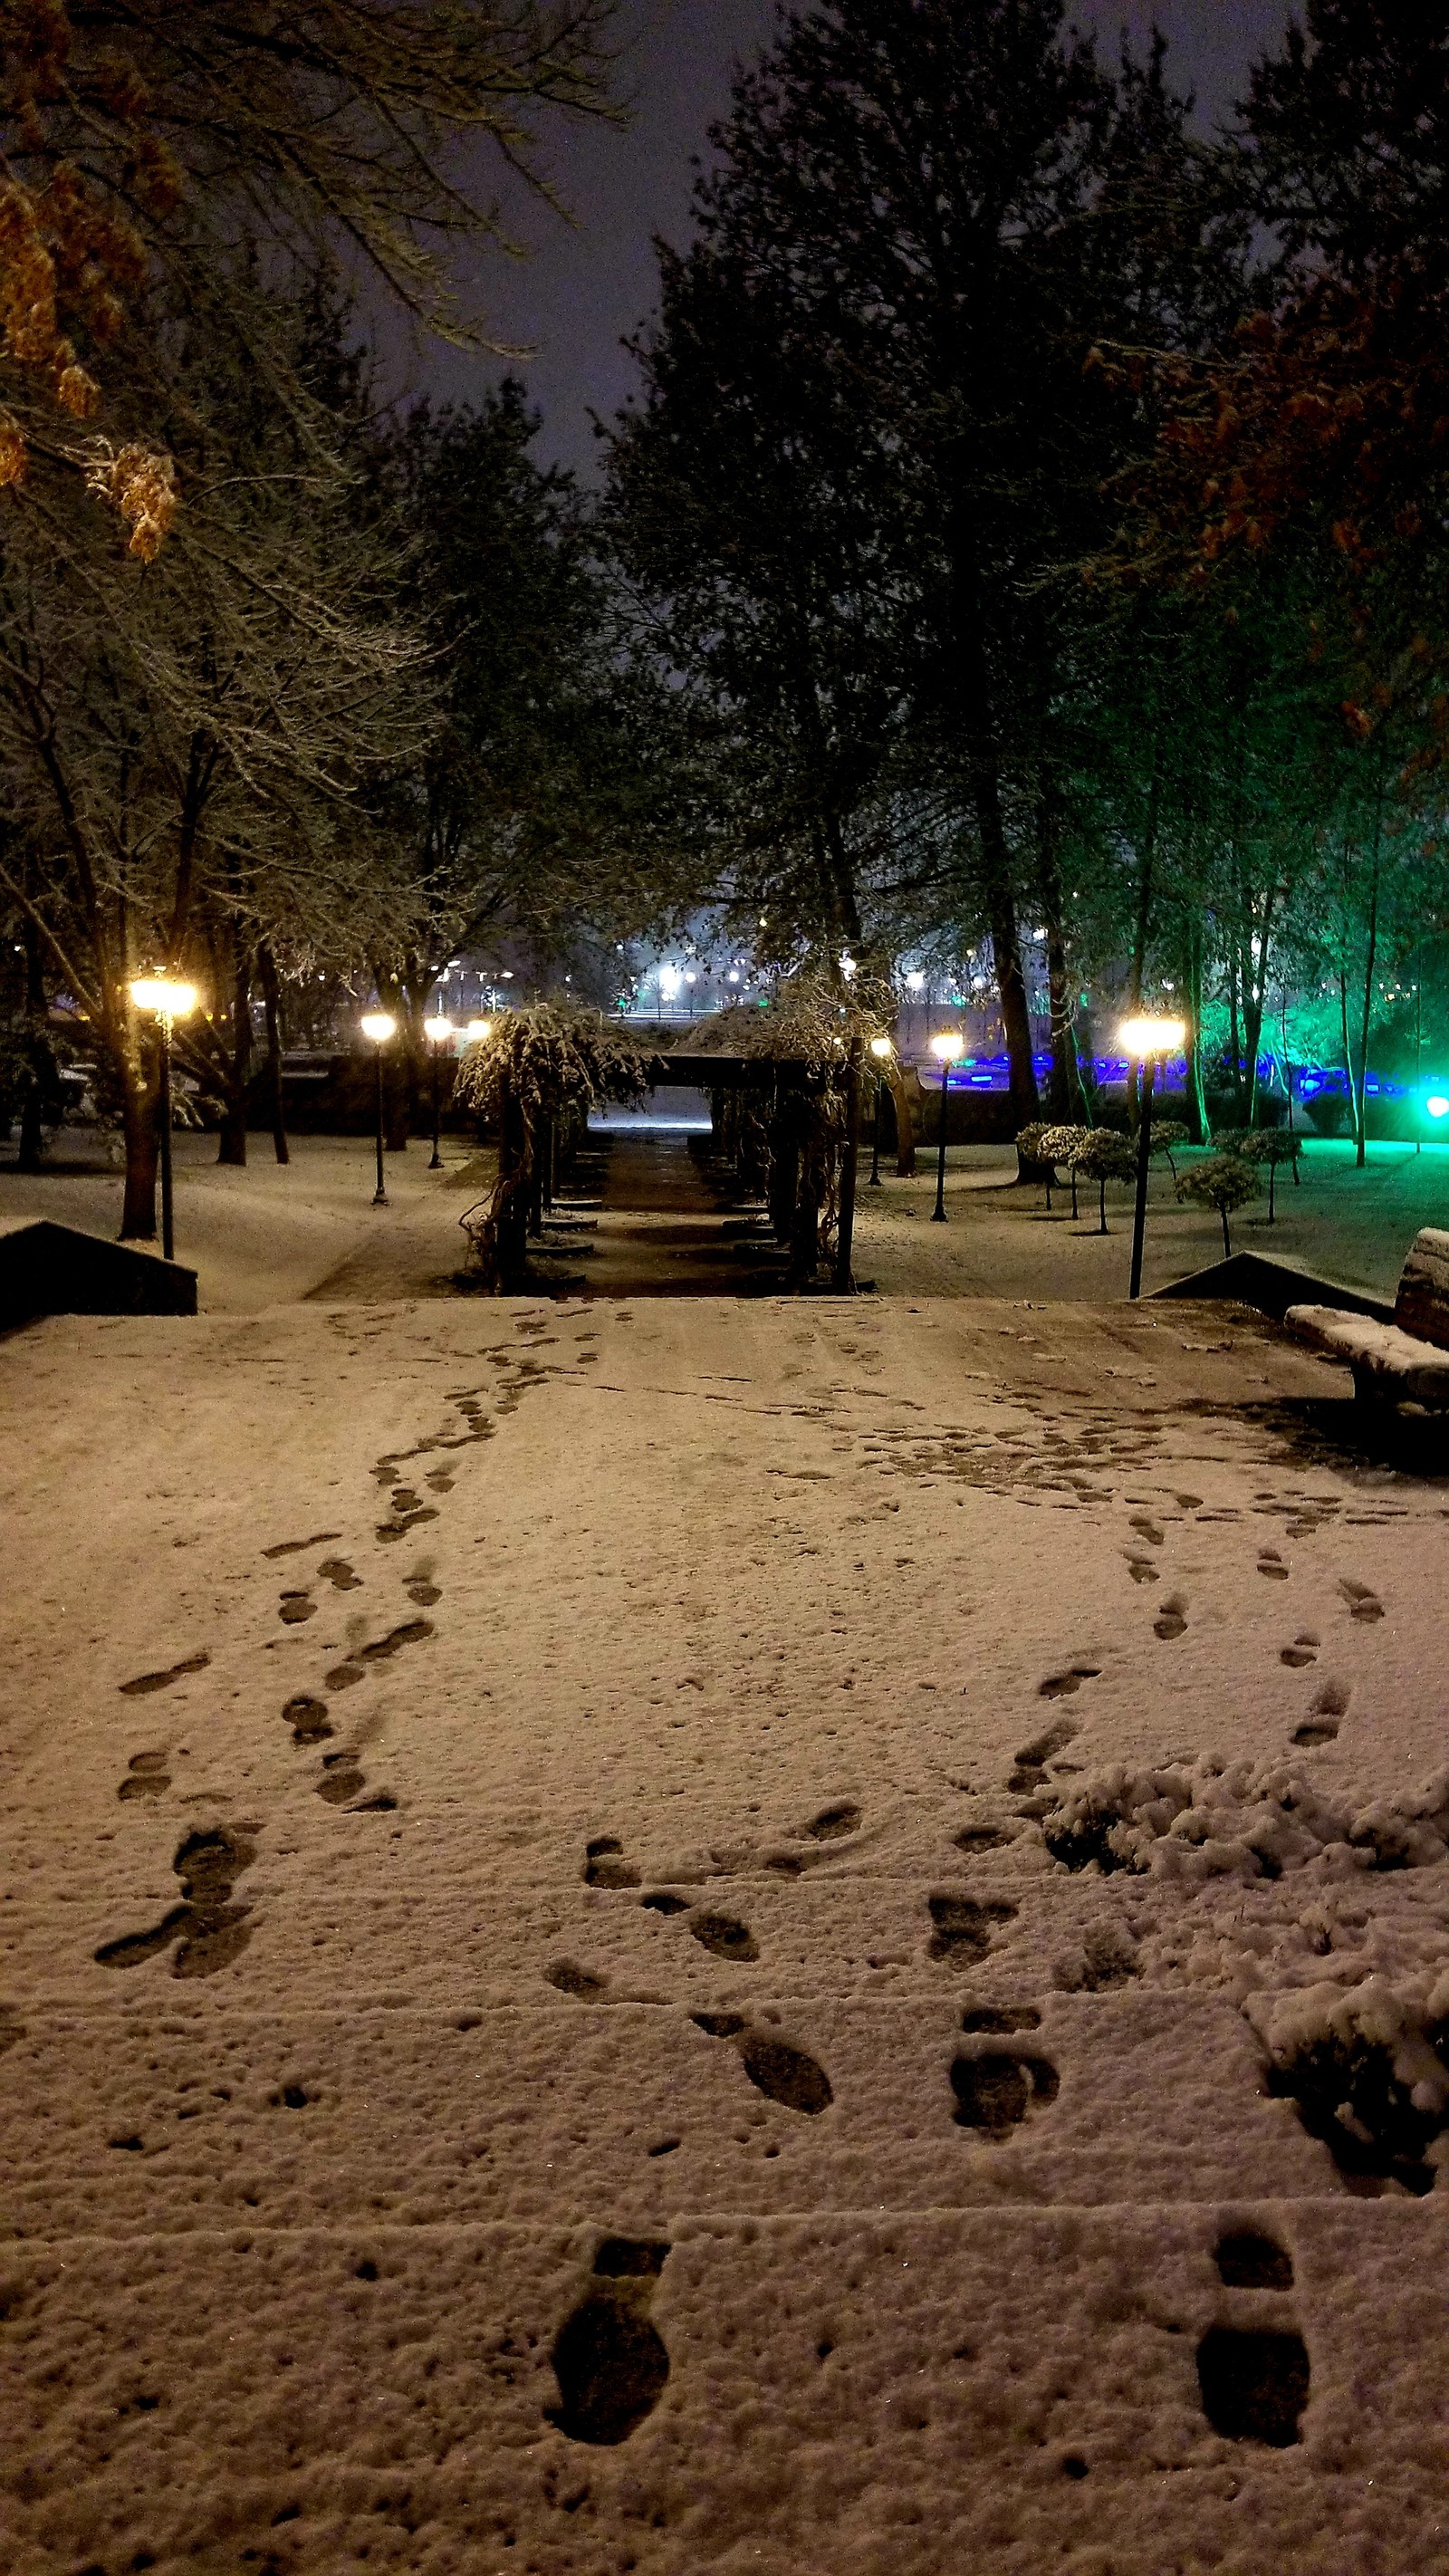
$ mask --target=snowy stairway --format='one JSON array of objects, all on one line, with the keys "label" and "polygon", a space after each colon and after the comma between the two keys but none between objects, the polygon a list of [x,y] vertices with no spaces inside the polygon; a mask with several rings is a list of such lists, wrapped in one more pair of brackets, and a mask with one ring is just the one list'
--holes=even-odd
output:
[{"label": "snowy stairway", "polygon": [[[46,1329],[67,1362],[37,1414],[40,1510],[13,1577],[41,1602],[15,1720],[15,1854],[0,1912],[0,2301],[8,2387],[0,2498],[4,2576],[325,2576],[365,2566],[429,2576],[1296,2576],[1447,2576],[1442,2194],[1362,2196],[1267,2078],[1242,1996],[1431,1970],[1449,1956],[1444,1866],[1373,1870],[1347,1849],[1260,1878],[1234,1843],[1216,1877],[1068,1869],[1043,1844],[1030,1773],[1058,1798],[1105,1765],[1224,1758],[1302,1768],[1327,1806],[1387,1797],[1441,1758],[1437,1546],[1427,1511],[1290,1456],[1234,1406],[1318,1381],[1260,1333],[1214,1319],[1212,1354],[1158,1332],[1150,1385],[1126,1313],[896,1315],[663,1307],[634,1328],[595,1306],[202,1323],[218,1373],[132,1331],[128,1379],[74,1327]],[[1035,1416],[1038,1328],[1069,1354]],[[1345,1706],[1294,1751],[1326,1682]],[[102,1453],[127,1458],[124,1511],[98,1468]],[[959,1432],[926,1437],[945,1387]],[[578,2356],[606,2354],[602,2396]]]}]

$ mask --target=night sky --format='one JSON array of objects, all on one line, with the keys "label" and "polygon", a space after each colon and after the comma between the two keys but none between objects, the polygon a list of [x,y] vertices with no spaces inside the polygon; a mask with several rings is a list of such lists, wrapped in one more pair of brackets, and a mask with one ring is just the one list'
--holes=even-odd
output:
[{"label": "night sky", "polygon": [[[687,239],[693,156],[705,150],[706,129],[727,107],[733,66],[768,42],[776,22],[775,0],[623,0],[624,86],[634,101],[627,130],[577,126],[556,130],[552,167],[579,225],[571,232],[537,207],[514,204],[513,222],[532,245],[533,257],[517,263],[492,256],[473,271],[471,286],[498,337],[534,349],[517,367],[545,421],[540,453],[588,470],[594,445],[587,416],[592,408],[607,416],[633,391],[635,370],[619,342],[649,314],[654,292],[653,234],[678,242]],[[1154,19],[1164,27],[1178,81],[1195,90],[1204,116],[1224,114],[1239,93],[1246,64],[1276,38],[1289,12],[1281,0],[1120,0],[1084,0],[1079,21],[1096,26],[1105,51],[1113,54],[1122,25],[1142,44]],[[497,364],[432,348],[414,351],[405,369],[413,385],[459,401],[475,397]]]}]

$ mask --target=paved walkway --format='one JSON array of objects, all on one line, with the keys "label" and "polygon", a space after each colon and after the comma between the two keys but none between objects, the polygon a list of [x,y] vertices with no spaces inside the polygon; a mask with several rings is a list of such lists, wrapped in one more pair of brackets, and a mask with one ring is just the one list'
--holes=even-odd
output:
[{"label": "paved walkway", "polygon": [[1080,2575],[1443,2576],[1448,2564],[1440,2024],[1449,2014],[1443,1479],[1405,1476],[1364,1452],[1335,1373],[1232,1311],[693,1299],[350,1304],[178,1322],[61,1318],[0,1345],[0,1475],[7,1595],[0,2149],[5,2214],[0,2562],[16,2576],[304,2576],[355,2568],[576,2576]]}]

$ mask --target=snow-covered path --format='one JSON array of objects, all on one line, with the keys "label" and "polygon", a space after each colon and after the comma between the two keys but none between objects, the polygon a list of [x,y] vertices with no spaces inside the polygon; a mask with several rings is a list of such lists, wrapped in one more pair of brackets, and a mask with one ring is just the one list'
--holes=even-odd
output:
[{"label": "snow-covered path", "polygon": [[7,1653],[0,2136],[6,2222],[0,2563],[17,2573],[372,2569],[637,2576],[1317,2570],[1376,2576],[1449,2570],[1442,2047],[1449,2014],[1449,1688],[1441,1611],[1448,1485],[1357,1462],[1332,1421],[1346,1378],[1225,1309],[693,1300],[301,1307],[173,1321],[59,1319],[0,1346]]}]

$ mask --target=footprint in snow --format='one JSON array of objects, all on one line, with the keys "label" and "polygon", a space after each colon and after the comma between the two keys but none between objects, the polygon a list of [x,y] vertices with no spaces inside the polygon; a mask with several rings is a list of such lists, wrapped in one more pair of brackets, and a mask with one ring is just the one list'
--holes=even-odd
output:
[{"label": "footprint in snow", "polygon": [[284,1705],[282,1716],[293,1728],[293,1743],[300,1747],[307,1747],[331,1737],[335,1730],[329,1718],[325,1701],[312,1695],[298,1694]]},{"label": "footprint in snow", "polygon": [[1351,1578],[1340,1578],[1339,1591],[1349,1606],[1350,1615],[1354,1620],[1369,1623],[1378,1621],[1385,1614],[1382,1603],[1369,1587]]},{"label": "footprint in snow", "polygon": [[1291,1669],[1301,1669],[1314,1663],[1321,1640],[1315,1632],[1300,1632],[1291,1644],[1280,1651],[1279,1660]]},{"label": "footprint in snow", "polygon": [[121,1802],[154,1798],[163,1794],[170,1785],[170,1776],[167,1770],[168,1757],[164,1750],[140,1752],[130,1757],[127,1776],[120,1784],[117,1794]]},{"label": "footprint in snow", "polygon": [[1048,1727],[1015,1755],[1015,1767],[1008,1781],[1008,1790],[1017,1794],[1032,1791],[1042,1786],[1045,1780],[1047,1762],[1077,1736],[1080,1730],[1072,1721],[1063,1718]]},{"label": "footprint in snow", "polygon": [[1129,1572],[1133,1581],[1139,1584],[1155,1583],[1160,1579],[1158,1569],[1147,1559],[1137,1556],[1130,1556],[1127,1560]]},{"label": "footprint in snow", "polygon": [[956,2124],[980,2133],[987,2141],[998,2141],[1023,2122],[1035,2107],[1048,2107],[1057,2097],[1060,2081],[1056,2068],[1042,2056],[1022,2051],[988,2047],[959,2053],[951,2066],[950,2081],[954,2098],[953,2119]]},{"label": "footprint in snow", "polygon": [[1038,1696],[1055,1699],[1075,1694],[1086,1680],[1099,1677],[1101,1668],[1078,1663],[1041,1681],[1038,1686]]},{"label": "footprint in snow", "polygon": [[1350,1693],[1346,1687],[1328,1680],[1320,1688],[1314,1698],[1308,1718],[1295,1727],[1292,1739],[1295,1745],[1309,1749],[1320,1747],[1335,1740],[1340,1730],[1340,1723],[1348,1708]]},{"label": "footprint in snow", "polygon": [[1281,1580],[1289,1579],[1290,1568],[1283,1562],[1280,1552],[1270,1547],[1263,1547],[1260,1552],[1257,1564],[1258,1573],[1268,1579]]},{"label": "footprint in snow", "polygon": [[928,1897],[928,1908],[933,1928],[927,1947],[928,1958],[958,1968],[979,1962],[991,1951],[993,1927],[1014,1921],[1019,1909],[1013,1901],[1002,1899],[975,1900],[955,1894],[943,1893]]},{"label": "footprint in snow", "polygon": [[1015,1833],[1005,1827],[987,1824],[973,1824],[961,1828],[953,1838],[955,1848],[970,1855],[1006,1847],[1016,1838]]},{"label": "footprint in snow", "polygon": [[338,1537],[340,1533],[328,1530],[304,1539],[277,1543],[264,1549],[262,1553],[264,1559],[275,1560],[300,1552]]},{"label": "footprint in snow", "polygon": [[1150,1546],[1157,1547],[1163,1546],[1165,1534],[1163,1529],[1155,1520],[1145,1515],[1133,1515],[1128,1525]]},{"label": "footprint in snow", "polygon": [[1187,1602],[1182,1595],[1174,1593],[1165,1600],[1161,1610],[1154,1622],[1154,1632],[1159,1639],[1169,1641],[1180,1637],[1185,1631],[1187,1623]]},{"label": "footprint in snow", "polygon": [[177,1662],[171,1667],[143,1674],[119,1685],[121,1695],[132,1696],[148,1695],[170,1687],[176,1681],[207,1668],[211,1660],[208,1652],[203,1651]]},{"label": "footprint in snow", "polygon": [[687,1926],[693,1937],[713,1955],[734,1963],[754,1961],[759,1957],[758,1945],[749,1927],[733,1915],[710,1910],[692,1914]]},{"label": "footprint in snow", "polygon": [[1301,2440],[1300,2421],[1308,2400],[1311,2375],[1309,2357],[1301,2335],[1291,2329],[1245,2330],[1214,2326],[1202,2339],[1197,2350],[1197,2369],[1203,2410],[1214,2431],[1229,2440],[1286,2449]]},{"label": "footprint in snow", "polygon": [[232,1963],[250,1939],[249,1906],[230,1904],[234,1883],[255,1859],[255,1844],[241,1831],[213,1827],[188,1834],[179,1847],[172,1864],[181,1883],[183,1901],[168,1912],[154,1929],[103,1943],[93,1954],[98,1965],[123,1969],[137,1966],[175,1943],[177,1947],[172,1973],[178,1977],[209,1975]]},{"label": "footprint in snow", "polygon": [[282,1592],[280,1598],[279,1617],[285,1625],[299,1624],[307,1621],[316,1615],[317,1605],[308,1591],[291,1590]]},{"label": "footprint in snow", "polygon": [[623,1857],[623,1845],[616,1837],[604,1835],[587,1842],[582,1876],[586,1885],[613,1889],[634,1888],[640,1886],[640,1874],[637,1868]]},{"label": "footprint in snow", "polygon": [[1222,2282],[1228,2287],[1285,2291],[1294,2286],[1292,2257],[1273,2240],[1256,2231],[1244,2229],[1227,2233],[1217,2242],[1214,2257]]},{"label": "footprint in snow", "polygon": [[386,1789],[375,1791],[370,1798],[361,1799],[360,1793],[366,1786],[366,1778],[354,1752],[341,1751],[322,1756],[322,1776],[316,1785],[316,1794],[329,1804],[348,1807],[351,1813],[396,1811],[397,1799]]},{"label": "footprint in snow", "polygon": [[582,2001],[596,2000],[606,1992],[608,1981],[606,1977],[587,1970],[571,1960],[560,1960],[550,1964],[543,1972],[546,1981],[560,1992]]},{"label": "footprint in snow", "polygon": [[546,2410],[549,2421],[571,2441],[611,2448],[625,2441],[657,2406],[670,2374],[669,2355],[648,2313],[655,2285],[671,2249],[667,2242],[608,2237],[597,2249],[588,2290],[557,2333],[551,2358],[560,2393],[559,2406]]},{"label": "footprint in snow", "polygon": [[818,1842],[823,1842],[846,1838],[856,1833],[862,1820],[860,1808],[851,1801],[841,1801],[821,1809],[803,1828],[803,1835]]},{"label": "footprint in snow", "polygon": [[343,1591],[360,1587],[361,1580],[347,1561],[339,1558],[328,1558],[320,1563],[317,1570],[319,1579],[326,1579],[337,1589]]},{"label": "footprint in snow", "polygon": [[734,2041],[748,2079],[767,2099],[808,2116],[817,2116],[830,2106],[834,2095],[826,2072],[805,2051],[751,2026],[743,2014],[705,2012],[690,2016],[707,2037]]},{"label": "footprint in snow", "polygon": [[329,1671],[325,1678],[329,1690],[343,1689],[363,1679],[368,1668],[377,1663],[389,1660],[406,1647],[431,1637],[435,1632],[432,1621],[420,1618],[400,1624],[380,1638],[355,1648],[345,1662]]}]

